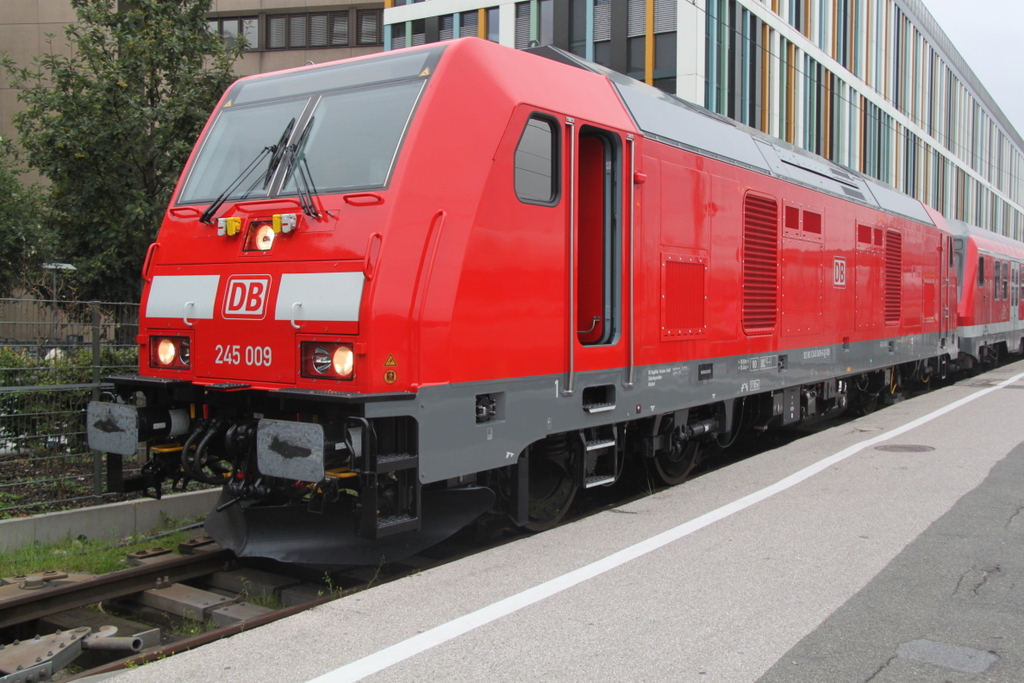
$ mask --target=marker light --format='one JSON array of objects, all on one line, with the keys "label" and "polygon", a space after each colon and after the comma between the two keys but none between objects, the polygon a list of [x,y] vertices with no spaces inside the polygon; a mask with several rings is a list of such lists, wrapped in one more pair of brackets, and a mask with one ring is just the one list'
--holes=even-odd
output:
[{"label": "marker light", "polygon": [[241,217],[227,217],[218,219],[218,236],[233,236],[239,234],[241,231]]},{"label": "marker light", "polygon": [[152,336],[150,340],[150,366],[158,368],[179,369],[190,369],[190,341],[189,337],[171,336]]},{"label": "marker light", "polygon": [[311,378],[340,379],[351,379],[354,371],[354,353],[351,344],[315,342],[306,342],[301,344],[302,366],[302,375]]},{"label": "marker light", "polygon": [[273,216],[273,227],[275,232],[289,233],[295,230],[297,222],[297,215],[293,213],[289,214],[277,214]]}]

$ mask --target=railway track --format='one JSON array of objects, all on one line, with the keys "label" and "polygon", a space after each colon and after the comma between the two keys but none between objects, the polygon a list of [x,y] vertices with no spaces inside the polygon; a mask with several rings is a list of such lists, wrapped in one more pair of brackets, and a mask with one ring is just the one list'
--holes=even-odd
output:
[{"label": "railway track", "polygon": [[[356,567],[325,573],[271,561],[236,558],[232,552],[220,548],[208,538],[182,544],[179,555],[162,548],[128,556],[131,568],[99,576],[61,574],[57,572],[9,579],[0,588],[0,683],[33,683],[50,680],[54,673],[74,662],[85,670],[61,678],[69,681],[163,658],[299,613],[324,602],[448,562],[517,538],[522,533],[496,527],[482,537],[464,532],[402,562],[378,567]],[[566,523],[621,505],[661,489],[641,476],[627,476],[613,487],[600,490],[574,504]],[[798,431],[762,435],[748,434],[715,458],[700,464],[691,476],[698,476],[801,437]],[[201,632],[184,635],[170,627],[186,619],[205,627]],[[829,428],[846,421],[840,417],[814,429]],[[264,596],[263,604],[253,604],[249,596]],[[96,604],[104,611],[81,609]]]},{"label": "railway track", "polygon": [[[64,670],[61,680],[70,681],[164,658],[299,613],[324,602],[442,564],[482,549],[480,545],[450,540],[399,563],[377,567],[350,567],[327,573],[271,561],[240,559],[207,538],[181,545],[178,555],[163,547],[128,556],[131,568],[96,576],[55,572],[1,579],[0,592],[0,683],[39,683]],[[485,544],[487,548],[508,539],[497,539]]]}]

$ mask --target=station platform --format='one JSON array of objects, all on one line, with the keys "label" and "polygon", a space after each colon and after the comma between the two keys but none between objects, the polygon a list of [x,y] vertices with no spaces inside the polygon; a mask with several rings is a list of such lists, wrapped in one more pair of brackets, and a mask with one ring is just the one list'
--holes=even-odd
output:
[{"label": "station platform", "polygon": [[109,678],[118,683],[182,681],[339,683],[343,681],[634,681],[799,682],[1024,681],[1024,362],[1018,362],[824,431],[612,510],[333,602],[285,620]]}]

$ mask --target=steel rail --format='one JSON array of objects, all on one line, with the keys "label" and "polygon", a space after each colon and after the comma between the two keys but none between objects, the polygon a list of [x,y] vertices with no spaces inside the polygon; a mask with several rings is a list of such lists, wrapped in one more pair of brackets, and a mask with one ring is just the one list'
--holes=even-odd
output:
[{"label": "steel rail", "polygon": [[26,595],[0,601],[0,629],[44,617],[53,614],[150,589],[196,578],[225,568],[233,563],[235,556],[230,550],[218,550],[179,557],[158,563],[121,570],[98,576],[94,579],[49,589],[26,591]]}]

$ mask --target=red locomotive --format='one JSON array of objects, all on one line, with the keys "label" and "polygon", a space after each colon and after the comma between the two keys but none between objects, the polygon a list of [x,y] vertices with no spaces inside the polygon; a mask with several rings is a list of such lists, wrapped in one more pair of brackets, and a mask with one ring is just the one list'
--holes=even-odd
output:
[{"label": "red locomotive", "polygon": [[558,522],[580,488],[610,485],[631,460],[646,461],[666,484],[684,480],[703,450],[745,428],[787,426],[898,392],[901,386],[944,376],[958,360],[957,262],[986,249],[986,291],[998,292],[990,315],[1007,314],[1007,269],[1015,308],[1024,246],[992,238],[988,232],[950,231],[941,215],[891,188],[551,47],[523,53],[473,38],[241,79],[226,92],[193,153],[145,264],[138,376],[113,378],[120,401],[89,405],[90,444],[117,457],[151,445],[142,485],[183,478],[224,485],[221,503],[206,524],[220,542],[240,553],[315,564],[375,562],[429,545],[485,513],[539,530]]}]

